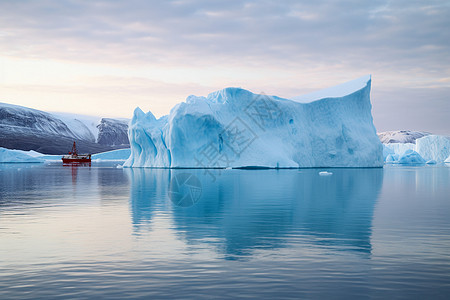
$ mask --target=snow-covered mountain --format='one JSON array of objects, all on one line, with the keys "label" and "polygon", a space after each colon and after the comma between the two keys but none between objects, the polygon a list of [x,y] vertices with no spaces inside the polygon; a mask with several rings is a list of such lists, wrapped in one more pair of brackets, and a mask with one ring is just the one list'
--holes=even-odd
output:
[{"label": "snow-covered mountain", "polygon": [[128,124],[129,120],[125,119],[120,119],[102,118],[99,125],[97,125],[98,133],[97,143],[104,145],[109,145],[113,146],[122,145],[129,145],[128,135],[127,130],[128,132]]},{"label": "snow-covered mountain", "polygon": [[97,127],[100,123],[101,119],[100,117],[92,116],[87,116],[68,113],[61,113],[51,113],[56,117],[63,121],[77,136],[83,139],[88,140],[92,142],[96,142],[99,132]]},{"label": "snow-covered mountain", "polygon": [[40,132],[50,134],[59,134],[65,136],[79,138],[77,134],[71,131],[67,125],[61,120],[46,112],[10,104],[0,103],[0,124],[5,127],[9,127],[9,129],[13,131],[18,130],[18,131],[29,130],[35,132]]},{"label": "snow-covered mountain", "polygon": [[415,144],[417,139],[430,135],[430,133],[426,132],[413,131],[405,130],[401,130],[399,131],[389,131],[377,133],[378,136],[380,140],[383,144],[398,143],[410,143]]},{"label": "snow-covered mountain", "polygon": [[[120,148],[129,147],[127,140],[123,140],[123,135],[127,136],[127,121],[123,119],[108,119],[107,125],[102,125],[104,119],[99,117],[95,117],[62,113],[50,113],[38,110],[11,104],[0,103],[0,146],[11,149],[28,150],[33,150],[47,154],[62,154],[70,150],[73,141],[76,141],[80,152],[85,152],[96,153]],[[109,139],[103,138],[105,132],[116,132],[108,135]],[[102,143],[97,142],[101,139]]]}]

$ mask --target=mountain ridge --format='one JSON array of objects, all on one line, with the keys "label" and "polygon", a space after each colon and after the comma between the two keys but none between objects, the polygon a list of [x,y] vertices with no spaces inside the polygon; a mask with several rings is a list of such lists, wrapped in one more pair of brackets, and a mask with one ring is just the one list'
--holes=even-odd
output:
[{"label": "mountain ridge", "polygon": [[80,152],[95,153],[130,147],[127,134],[128,124],[128,120],[121,118],[106,118],[90,116],[78,115],[67,113],[52,113],[17,105],[0,102],[0,147],[27,151],[32,150],[47,154],[63,154],[70,150],[73,142],[77,142],[77,146]]}]

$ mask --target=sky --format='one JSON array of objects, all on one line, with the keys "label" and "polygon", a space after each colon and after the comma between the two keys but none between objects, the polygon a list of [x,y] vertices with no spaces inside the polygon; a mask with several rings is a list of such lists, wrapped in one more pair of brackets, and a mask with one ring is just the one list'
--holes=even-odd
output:
[{"label": "sky", "polygon": [[372,111],[377,131],[396,130],[417,130],[450,135],[450,1],[417,1],[413,0],[385,1],[289,1],[241,0],[216,1],[208,0],[144,1],[73,1],[69,0],[47,1],[16,1],[0,0],[0,101],[48,111],[68,112],[106,117],[120,117],[131,118],[134,108],[138,106],[159,116],[167,114],[174,105],[185,100],[188,95],[206,96],[210,92],[232,86],[287,98],[304,94],[339,84],[368,74],[372,75]]}]

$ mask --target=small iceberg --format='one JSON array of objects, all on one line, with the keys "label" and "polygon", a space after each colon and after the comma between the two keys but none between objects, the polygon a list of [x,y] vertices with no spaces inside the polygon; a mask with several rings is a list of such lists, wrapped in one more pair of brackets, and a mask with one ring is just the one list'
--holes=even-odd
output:
[{"label": "small iceberg", "polygon": [[330,176],[334,174],[331,172],[323,171],[318,173],[320,174],[318,175],[323,176]]},{"label": "small iceberg", "polygon": [[35,155],[36,152],[32,151],[32,152],[17,150],[13,150],[0,147],[0,163],[42,163],[45,161],[44,160],[36,156]]}]

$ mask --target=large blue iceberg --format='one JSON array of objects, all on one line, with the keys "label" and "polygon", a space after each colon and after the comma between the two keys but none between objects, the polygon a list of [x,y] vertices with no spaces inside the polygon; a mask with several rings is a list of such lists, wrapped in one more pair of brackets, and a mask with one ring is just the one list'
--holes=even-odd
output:
[{"label": "large blue iceberg", "polygon": [[328,89],[317,101],[305,103],[273,96],[258,94],[239,88],[227,88],[210,94],[206,97],[189,96],[185,102],[177,104],[168,115],[157,119],[151,112],[145,113],[136,107],[128,131],[132,154],[123,166],[128,167],[199,168],[236,168],[251,167],[286,168],[323,167],[381,167],[383,163],[383,149],[375,130],[371,113],[370,93],[371,83],[370,75],[359,79],[337,87],[333,90]]}]

